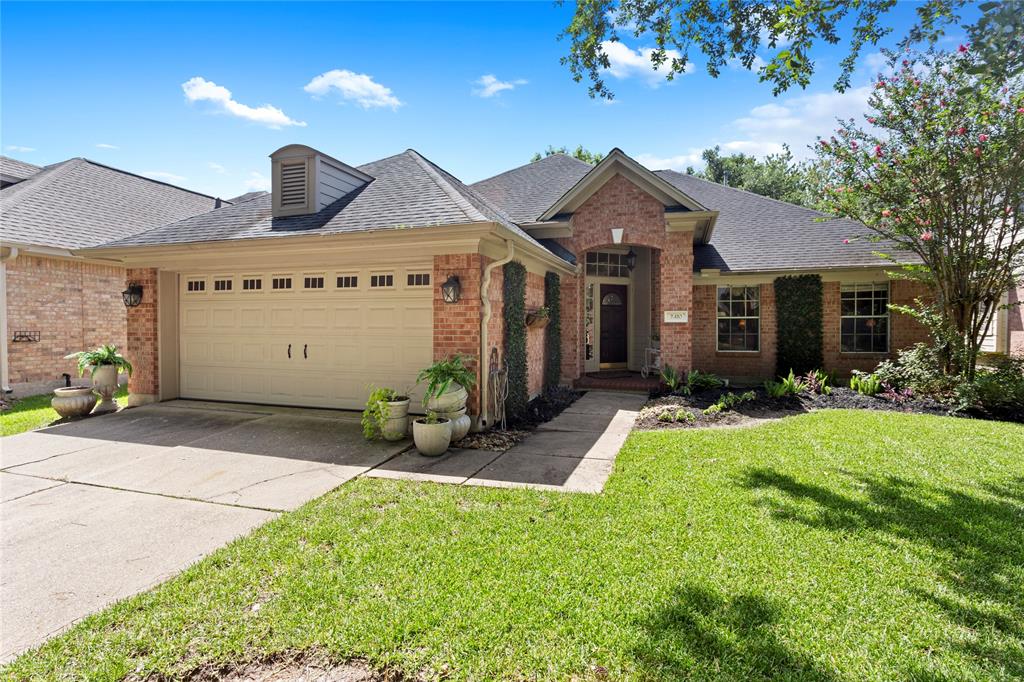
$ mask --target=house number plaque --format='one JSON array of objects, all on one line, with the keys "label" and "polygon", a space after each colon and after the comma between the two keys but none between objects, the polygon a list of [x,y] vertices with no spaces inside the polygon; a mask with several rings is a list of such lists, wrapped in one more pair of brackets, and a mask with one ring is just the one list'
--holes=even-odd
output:
[{"label": "house number plaque", "polygon": [[664,323],[670,324],[675,323],[688,323],[688,310],[678,310],[676,311],[664,311]]}]

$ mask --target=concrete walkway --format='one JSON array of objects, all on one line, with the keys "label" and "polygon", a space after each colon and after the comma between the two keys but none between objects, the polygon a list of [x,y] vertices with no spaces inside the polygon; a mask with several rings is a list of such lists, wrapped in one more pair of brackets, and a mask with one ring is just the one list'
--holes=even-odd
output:
[{"label": "concrete walkway", "polygon": [[407,451],[361,474],[367,477],[392,478],[478,486],[520,487],[567,492],[599,493],[613,470],[615,457],[631,430],[639,410],[647,398],[640,394],[590,391],[556,418],[541,426],[524,441],[505,452],[454,449],[439,458],[425,458],[413,450]]}]

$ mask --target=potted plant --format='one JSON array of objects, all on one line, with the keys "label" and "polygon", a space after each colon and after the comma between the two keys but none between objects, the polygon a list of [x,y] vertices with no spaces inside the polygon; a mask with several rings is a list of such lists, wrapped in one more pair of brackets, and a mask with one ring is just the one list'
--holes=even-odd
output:
[{"label": "potted plant", "polygon": [[99,393],[102,399],[92,412],[97,414],[116,410],[117,406],[113,399],[113,395],[118,387],[118,376],[122,371],[130,377],[133,371],[131,363],[123,356],[119,352],[116,346],[108,344],[91,350],[69,354],[66,359],[76,359],[79,376],[83,376],[87,369],[91,370],[91,375],[94,389]]},{"label": "potted plant", "polygon": [[97,401],[97,396],[91,387],[85,386],[55,388],[51,404],[52,408],[63,418],[81,417],[90,413]]},{"label": "potted plant", "polygon": [[475,373],[466,367],[464,356],[457,354],[437,362],[418,373],[417,382],[427,382],[427,388],[424,398],[424,406],[426,410],[441,413],[456,412],[464,408],[468,397],[468,391],[475,383]]},{"label": "potted plant", "polygon": [[402,395],[390,388],[372,388],[362,415],[362,424],[364,437],[368,440],[374,440],[380,438],[390,441],[398,441],[406,437],[408,430],[408,412],[410,401],[409,395]]},{"label": "potted plant", "polygon": [[437,413],[430,411],[426,416],[415,419],[413,423],[413,436],[415,445],[420,454],[427,456],[440,456],[448,450],[451,440],[451,420],[447,418],[438,416]]},{"label": "potted plant", "polygon": [[527,312],[526,317],[526,324],[528,328],[535,329],[543,328],[547,326],[550,320],[550,310],[545,305],[533,311]]}]

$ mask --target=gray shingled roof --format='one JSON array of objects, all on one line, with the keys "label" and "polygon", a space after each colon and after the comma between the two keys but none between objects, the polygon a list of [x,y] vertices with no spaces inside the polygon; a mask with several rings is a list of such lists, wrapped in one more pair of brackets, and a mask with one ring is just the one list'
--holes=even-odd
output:
[{"label": "gray shingled roof", "polygon": [[42,170],[42,167],[26,162],[0,155],[0,175],[5,176],[19,180],[24,180],[34,175]]},{"label": "gray shingled roof", "polygon": [[[752,271],[890,265],[873,253],[878,251],[887,252],[887,244],[860,239],[844,245],[843,239],[868,236],[872,233],[860,223],[845,218],[817,222],[826,215],[816,211],[670,170],[660,170],[657,174],[712,210],[719,211],[710,244],[695,247],[694,269],[711,268],[726,271]],[[906,259],[911,254],[899,254]]]},{"label": "gray shingled roof", "polygon": [[314,214],[273,219],[271,195],[265,194],[243,202],[183,220],[104,245],[110,247],[120,247],[279,237],[300,234],[333,234],[402,228],[415,228],[479,222],[495,222],[531,241],[535,241],[506,215],[489,204],[474,191],[414,151],[409,151],[360,166],[359,170],[373,177],[372,181]]},{"label": "gray shingled roof", "polygon": [[214,206],[214,198],[79,158],[74,158],[47,167],[26,180],[0,191],[0,239],[9,242],[72,249],[93,246],[211,210]]},{"label": "gray shingled roof", "polygon": [[569,190],[594,167],[589,164],[564,154],[554,154],[473,184],[472,188],[495,206],[506,212],[515,222],[524,223],[533,222]]},{"label": "gray shingled roof", "polygon": [[230,198],[227,201],[232,204],[237,204],[269,193],[265,191],[250,191],[238,196]]}]

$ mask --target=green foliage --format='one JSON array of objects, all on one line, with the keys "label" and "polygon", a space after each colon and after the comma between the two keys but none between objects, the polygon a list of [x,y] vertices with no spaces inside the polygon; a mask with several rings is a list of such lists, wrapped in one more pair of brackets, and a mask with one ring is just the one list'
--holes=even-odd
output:
[{"label": "green foliage", "polygon": [[549,312],[549,322],[546,329],[545,344],[545,387],[549,389],[558,385],[561,381],[562,367],[561,346],[562,342],[561,333],[561,303],[560,292],[561,280],[559,275],[553,271],[545,274],[545,306]]},{"label": "green foliage", "polygon": [[406,398],[399,395],[394,389],[386,388],[371,387],[371,391],[367,399],[361,418],[361,422],[364,438],[370,441],[380,439],[382,435],[382,429],[387,419],[387,403]]},{"label": "green foliage", "polygon": [[597,164],[604,158],[604,154],[585,149],[582,145],[578,145],[573,151],[564,146],[557,148],[553,146],[549,145],[543,154],[537,152],[531,157],[530,162],[536,162],[543,158],[557,154],[564,154],[593,165]]},{"label": "green foliage", "polygon": [[1012,412],[1024,417],[1024,356],[999,357],[991,366],[979,367],[973,383],[962,382],[957,389],[957,398],[962,407],[978,406],[992,413]]},{"label": "green foliage", "polygon": [[830,395],[832,390],[833,376],[821,369],[816,369],[808,372],[802,377],[801,384],[802,390],[808,393],[817,394]]},{"label": "green foliage", "polygon": [[707,165],[697,175],[711,181],[794,204],[807,205],[814,202],[805,180],[805,166],[795,161],[787,145],[782,153],[768,155],[761,161],[755,156],[741,153],[723,156],[719,146],[704,150],[702,157]]},{"label": "green foliage", "polygon": [[680,387],[682,385],[683,379],[678,369],[668,364],[665,364],[661,371],[661,381],[669,388],[671,392],[676,392]]},{"label": "green foliage", "polygon": [[65,359],[76,359],[79,377],[83,376],[85,371],[91,367],[93,373],[101,366],[116,366],[119,373],[125,373],[131,377],[133,370],[132,364],[123,356],[119,352],[115,345],[104,345],[91,350],[82,351],[65,356]]},{"label": "green foliage", "polygon": [[896,358],[879,363],[874,372],[880,383],[895,389],[911,389],[914,393],[942,400],[952,395],[960,381],[943,373],[940,352],[934,347],[924,343],[919,343],[914,346],[899,351]]},{"label": "green foliage", "polygon": [[709,406],[702,411],[704,415],[713,415],[718,414],[723,411],[723,407],[720,403],[716,403]]},{"label": "green foliage", "polygon": [[466,357],[459,354],[456,354],[436,362],[429,367],[422,370],[417,377],[417,383],[427,381],[427,389],[424,398],[435,398],[441,396],[453,382],[468,390],[474,386],[476,379],[474,371],[466,367],[465,363]]},{"label": "green foliage", "polygon": [[692,424],[697,421],[697,417],[691,412],[685,409],[681,408],[673,410],[672,408],[667,408],[658,414],[658,421],[665,423],[685,423]]},{"label": "green foliage", "polygon": [[769,396],[776,398],[780,398],[788,396],[794,396],[800,393],[803,388],[803,382],[801,378],[796,376],[792,369],[787,376],[778,381],[766,381],[764,387]]},{"label": "green foliage", "polygon": [[[53,396],[53,392],[45,394],[30,396],[15,399],[8,409],[0,411],[0,436],[9,436],[44,427],[61,421],[60,415],[52,408],[51,403]],[[127,403],[128,391],[126,385],[120,385],[115,394],[116,402],[123,408]]]},{"label": "green foliage", "polygon": [[987,72],[975,50],[963,46],[954,53],[887,53],[890,78],[879,76],[868,102],[870,110],[866,125],[843,120],[832,138],[818,141],[817,154],[825,204],[830,213],[862,222],[871,232],[855,239],[884,242],[885,256],[896,262],[913,262],[901,268],[899,276],[922,283],[929,289],[932,303],[893,309],[914,314],[932,332],[939,347],[939,363],[943,373],[972,381],[983,333],[998,310],[1003,293],[1017,284],[1024,266],[1024,222],[1020,215],[1024,192],[1024,78],[999,78]]},{"label": "green foliage", "polygon": [[704,410],[704,414],[716,414],[724,410],[732,409],[743,403],[754,401],[757,397],[755,391],[748,391],[741,394],[730,392],[723,394],[715,403]]},{"label": "green foliage", "polygon": [[849,382],[850,388],[862,395],[871,396],[876,396],[882,389],[882,382],[877,375],[871,373],[861,372],[854,370]]},{"label": "green foliage", "polygon": [[427,425],[434,425],[447,422],[450,419],[439,417],[438,413],[434,411],[427,411],[427,413],[422,417],[415,419],[416,422]]},{"label": "green foliage", "polygon": [[705,373],[695,369],[687,373],[685,385],[688,394],[701,392],[701,391],[714,389],[722,386],[723,382],[718,376],[712,373]]},{"label": "green foliage", "polygon": [[823,285],[819,275],[800,275],[775,278],[774,285],[777,325],[776,339],[777,347],[777,371],[780,375],[789,370],[802,374],[822,365],[823,357]]},{"label": "green foliage", "polygon": [[526,269],[520,262],[512,261],[503,266],[503,301],[505,361],[508,373],[508,393],[505,405],[507,419],[514,423],[522,419],[526,413],[528,402],[528,388],[525,311],[526,283]]}]

